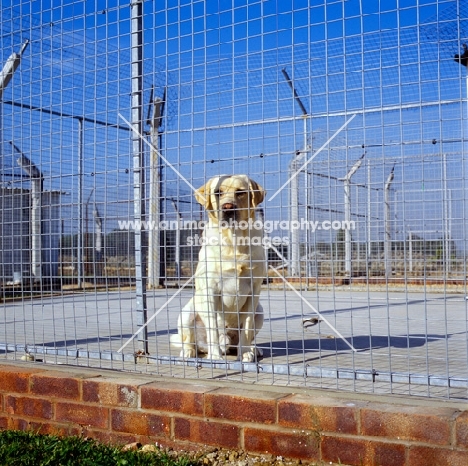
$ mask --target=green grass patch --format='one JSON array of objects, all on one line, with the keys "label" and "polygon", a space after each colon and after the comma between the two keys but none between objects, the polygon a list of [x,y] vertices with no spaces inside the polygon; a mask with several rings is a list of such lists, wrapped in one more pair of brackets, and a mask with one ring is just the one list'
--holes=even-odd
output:
[{"label": "green grass patch", "polygon": [[164,451],[151,452],[131,451],[123,451],[122,447],[102,444],[92,440],[79,437],[60,437],[52,435],[42,435],[30,432],[6,430],[8,431],[0,431],[0,465],[17,466],[66,466],[71,465],[108,466],[112,465],[139,466],[159,465],[164,466],[188,466],[198,464],[185,457],[172,458]]}]

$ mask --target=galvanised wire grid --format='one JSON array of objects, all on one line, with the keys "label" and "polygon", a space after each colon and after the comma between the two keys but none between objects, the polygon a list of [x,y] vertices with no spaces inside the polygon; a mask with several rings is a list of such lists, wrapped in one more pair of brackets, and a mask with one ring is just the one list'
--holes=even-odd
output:
[{"label": "galvanised wire grid", "polygon": [[[1,62],[0,89],[1,274],[0,353],[3,358],[58,364],[76,364],[193,378],[217,378],[254,383],[319,387],[360,392],[392,393],[466,399],[468,384],[466,257],[468,96],[467,49],[468,6],[456,1],[363,2],[356,0],[233,1],[75,2],[3,2],[0,17]],[[217,362],[203,357],[184,359],[169,340],[177,330],[177,316],[191,298],[205,213],[192,194],[214,176],[245,173],[267,190],[265,199],[256,212],[262,221],[268,269],[260,294],[266,320],[256,339],[264,358],[244,364],[231,355]]]}]

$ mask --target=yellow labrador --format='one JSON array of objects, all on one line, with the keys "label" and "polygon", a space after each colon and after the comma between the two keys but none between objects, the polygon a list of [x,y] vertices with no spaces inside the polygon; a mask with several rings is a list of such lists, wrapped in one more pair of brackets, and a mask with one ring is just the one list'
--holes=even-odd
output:
[{"label": "yellow labrador", "polygon": [[181,311],[178,320],[178,335],[172,335],[171,342],[182,346],[181,357],[188,358],[196,356],[197,352],[206,352],[209,359],[219,359],[233,346],[238,346],[238,356],[242,361],[251,362],[255,360],[257,355],[261,355],[261,350],[255,348],[254,338],[263,325],[263,310],[259,302],[259,298],[262,282],[266,273],[265,249],[262,244],[262,229],[258,224],[254,224],[256,207],[263,201],[265,193],[262,187],[245,175],[224,175],[213,178],[195,192],[195,199],[207,209],[209,219],[204,230],[198,264],[195,275],[195,295]]}]

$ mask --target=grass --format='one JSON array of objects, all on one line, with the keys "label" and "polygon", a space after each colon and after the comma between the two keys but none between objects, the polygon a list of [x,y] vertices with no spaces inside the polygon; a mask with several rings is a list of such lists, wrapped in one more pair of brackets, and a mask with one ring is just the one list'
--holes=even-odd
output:
[{"label": "grass", "polygon": [[0,432],[0,465],[17,466],[70,466],[74,465],[101,466],[117,465],[126,466],[188,466],[196,464],[186,457],[171,458],[163,451],[153,452],[123,451],[121,447],[103,444],[87,439],[79,437],[60,437],[52,435],[42,435],[29,432],[7,430]]}]

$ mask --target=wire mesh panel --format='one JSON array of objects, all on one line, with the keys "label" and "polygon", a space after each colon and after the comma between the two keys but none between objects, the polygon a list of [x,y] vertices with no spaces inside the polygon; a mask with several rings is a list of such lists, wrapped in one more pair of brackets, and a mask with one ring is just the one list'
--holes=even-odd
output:
[{"label": "wire mesh panel", "polygon": [[[468,385],[466,258],[468,93],[467,6],[454,0],[375,2],[317,0],[224,2],[193,0],[146,2],[44,2],[3,2],[0,19],[1,57],[0,91],[1,273],[0,354],[5,358],[106,367],[192,378],[223,378],[251,383],[282,384],[367,392],[411,394],[446,398],[466,398]],[[233,196],[223,204],[230,213],[214,207],[228,192],[247,197],[246,215],[257,227],[219,227],[217,214],[238,222],[244,215]],[[223,248],[206,242],[215,224],[220,238],[248,235],[259,243]],[[185,326],[205,343],[180,349]],[[233,347],[228,355],[221,354],[228,337]],[[256,351],[247,335],[255,332]]]}]

